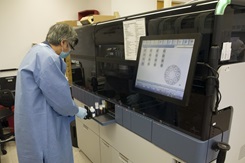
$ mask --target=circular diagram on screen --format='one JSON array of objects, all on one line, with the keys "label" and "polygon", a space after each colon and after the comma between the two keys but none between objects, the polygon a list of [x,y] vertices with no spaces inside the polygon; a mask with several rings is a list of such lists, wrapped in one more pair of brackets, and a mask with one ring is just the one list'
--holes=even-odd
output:
[{"label": "circular diagram on screen", "polygon": [[181,72],[180,68],[176,65],[170,65],[166,70],[164,74],[164,78],[166,83],[170,85],[174,85],[180,80]]}]

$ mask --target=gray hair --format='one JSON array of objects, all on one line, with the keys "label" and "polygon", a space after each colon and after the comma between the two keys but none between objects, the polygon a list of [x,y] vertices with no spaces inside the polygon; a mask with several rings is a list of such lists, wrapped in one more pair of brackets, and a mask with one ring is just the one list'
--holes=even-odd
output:
[{"label": "gray hair", "polygon": [[70,26],[68,24],[60,23],[58,24],[56,24],[50,27],[49,31],[46,37],[46,41],[51,44],[56,46],[60,44],[62,40],[67,40],[72,48],[73,48],[77,45],[78,41],[78,36],[74,29]]}]

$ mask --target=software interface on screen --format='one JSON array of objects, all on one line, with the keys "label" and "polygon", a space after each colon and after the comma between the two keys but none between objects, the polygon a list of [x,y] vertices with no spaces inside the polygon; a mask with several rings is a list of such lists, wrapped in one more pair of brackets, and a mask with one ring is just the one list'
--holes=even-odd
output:
[{"label": "software interface on screen", "polygon": [[182,100],[184,96],[185,88],[191,60],[192,56],[193,46],[196,39],[167,39],[165,40],[142,40],[141,46],[137,74],[136,78],[135,87],[141,89],[161,95],[167,96],[175,99]]}]

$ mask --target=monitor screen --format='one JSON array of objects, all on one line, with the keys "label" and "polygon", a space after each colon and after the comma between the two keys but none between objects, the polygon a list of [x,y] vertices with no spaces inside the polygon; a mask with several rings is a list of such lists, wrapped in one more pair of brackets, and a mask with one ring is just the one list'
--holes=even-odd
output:
[{"label": "monitor screen", "polygon": [[201,40],[201,34],[194,33],[196,34],[174,34],[168,35],[146,36],[141,37],[139,44],[137,60],[138,64],[136,77],[135,84],[135,88],[141,92],[157,98],[167,102],[171,102],[180,105],[188,106],[188,102],[191,90],[193,78],[195,70],[196,62],[197,57]]}]

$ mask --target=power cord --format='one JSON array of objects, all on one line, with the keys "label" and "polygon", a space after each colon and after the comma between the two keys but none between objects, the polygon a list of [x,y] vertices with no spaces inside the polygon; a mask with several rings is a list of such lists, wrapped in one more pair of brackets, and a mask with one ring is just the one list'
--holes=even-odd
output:
[{"label": "power cord", "polygon": [[220,142],[216,142],[212,145],[212,149],[216,151],[219,151],[217,158],[217,159],[216,163],[223,163],[225,162],[226,152],[231,149],[230,145],[224,142],[223,141],[223,133],[224,133],[222,129],[220,127],[216,126],[212,126],[212,127],[221,131],[221,140]]},{"label": "power cord", "polygon": [[218,79],[219,77],[219,75],[216,69],[215,69],[208,64],[204,62],[197,62],[197,64],[206,66],[207,67],[211,70],[215,77],[216,76]]},{"label": "power cord", "polygon": [[208,64],[203,62],[197,62],[197,64],[202,65],[203,65],[211,70],[213,76],[208,76],[204,79],[208,80],[211,79],[215,81],[215,88],[217,93],[216,94],[216,100],[214,110],[217,115],[218,111],[218,107],[222,97],[221,93],[219,89],[219,74],[217,70],[212,67]]}]

